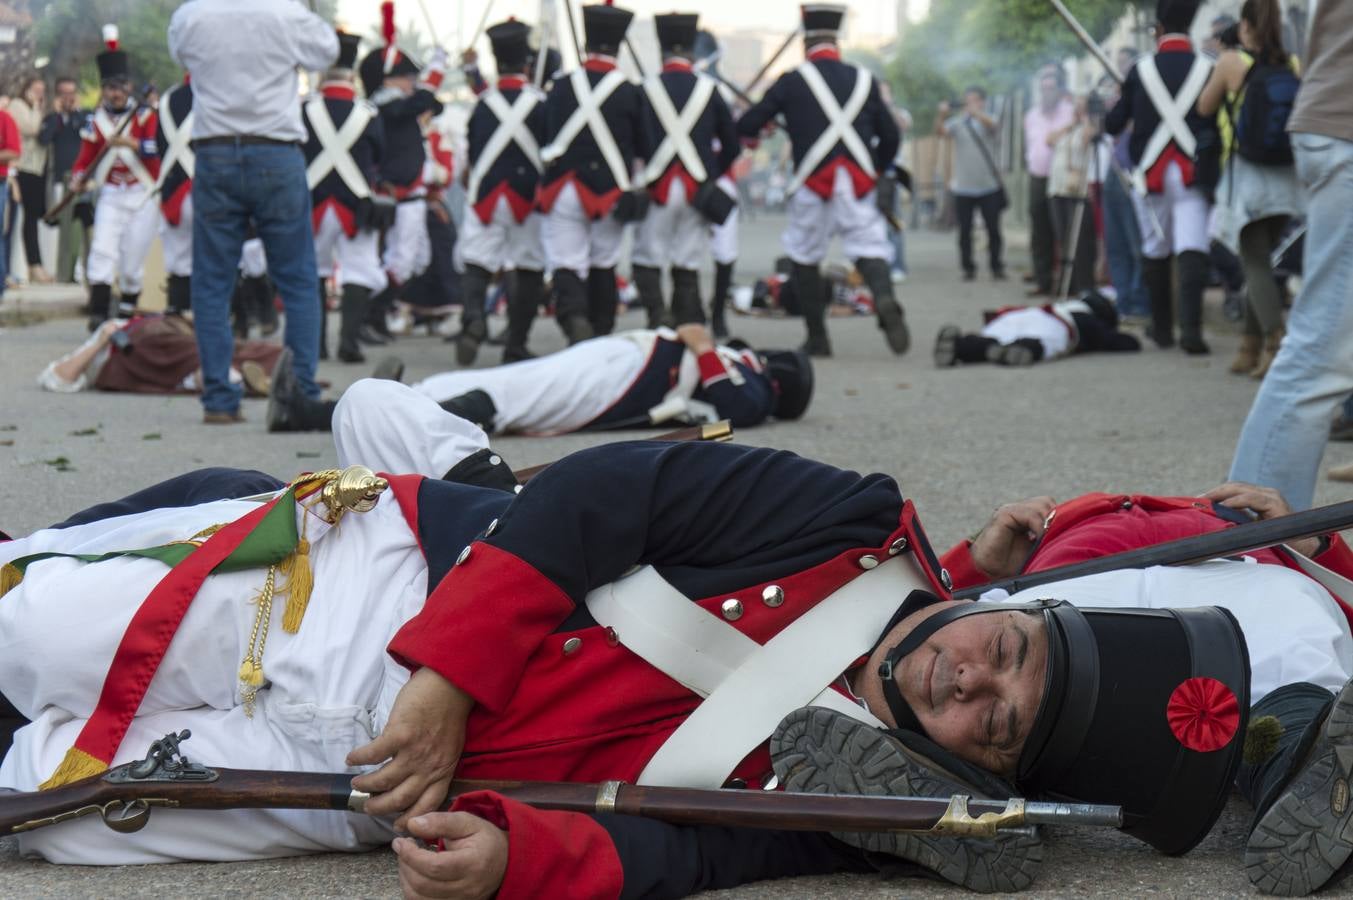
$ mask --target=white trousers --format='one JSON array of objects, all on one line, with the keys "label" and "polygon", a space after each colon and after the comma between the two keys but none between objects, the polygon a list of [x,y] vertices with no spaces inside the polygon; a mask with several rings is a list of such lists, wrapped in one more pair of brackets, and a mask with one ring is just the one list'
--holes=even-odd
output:
[{"label": "white trousers", "polygon": [[684,181],[673,179],[666,204],[651,203],[647,214],[637,227],[632,255],[632,264],[664,269],[669,266],[694,270],[699,268],[709,250],[709,221],[687,201]]},{"label": "white trousers", "polygon": [[440,478],[463,459],[488,446],[487,436],[479,427],[444,410],[432,399],[398,382],[369,378],[357,381],[342,394],[332,418],[334,440],[340,467],[359,462],[378,471],[421,474],[433,478]]},{"label": "white trousers", "polygon": [[397,203],[394,225],[386,232],[383,265],[390,278],[398,284],[403,284],[426,270],[431,260],[431,246],[427,228],[427,203],[425,199],[419,198]]},{"label": "white trousers", "polygon": [[892,260],[892,249],[887,235],[885,219],[877,207],[873,190],[862,197],[856,197],[850,173],[843,167],[836,169],[832,195],[827,201],[806,187],[800,187],[790,196],[787,208],[789,223],[781,238],[787,254],[796,264],[815,265],[825,260],[832,237],[840,236],[843,251],[849,259],[872,258]]},{"label": "white trousers", "polygon": [[1185,186],[1178,165],[1172,163],[1167,168],[1164,180],[1164,190],[1161,194],[1133,195],[1142,236],[1142,255],[1149,259],[1161,259],[1187,251],[1208,252],[1210,245],[1209,223],[1211,206],[1199,189]]},{"label": "white trousers", "polygon": [[980,333],[985,337],[992,338],[1004,345],[1026,338],[1037,339],[1043,346],[1046,360],[1066,354],[1070,348],[1070,333],[1065,323],[1055,315],[1037,307],[1028,307],[1003,313],[984,325]]},{"label": "white trousers", "polygon": [[160,214],[157,203],[147,202],[146,189],[138,183],[119,185],[109,183],[100,188],[95,210],[94,232],[90,246],[86,272],[88,281],[93,284],[113,284],[115,276],[122,293],[139,293],[142,288],[145,258],[157,233]]},{"label": "white trousers", "polygon": [[[304,511],[315,585],[301,628],[294,636],[281,629],[283,597],[274,606],[263,662],[267,685],[259,692],[252,718],[244,715],[237,671],[247,651],[263,569],[210,576],[192,602],[113,761],[116,765],[142,757],[153,740],[187,727],[193,733],[185,754],[206,766],[346,772],[345,754],[379,733],[408,672],[384,652],[395,631],[422,608],[427,590],[427,564],[393,496],[388,491],[370,513],[346,515],[333,529]],[[0,602],[0,684],[9,700],[32,722],[20,730],[0,769],[0,788],[30,791],[52,774],[95,706],[112,656],[133,613],[168,570],[154,560],[123,558],[92,564],[57,558],[30,565],[23,582]],[[21,836],[20,851],[65,864],[132,864],[187,860],[235,860],[376,847],[391,836],[387,823],[366,816],[326,811],[155,811],[145,829],[129,836],[110,831],[95,815]],[[0,546],[0,562],[43,550],[86,553],[146,547],[189,537],[209,525],[231,521],[257,507],[246,501],[222,501],[191,507],[156,510],[43,533]]]},{"label": "white trousers", "polygon": [[192,276],[192,253],[193,209],[191,191],[182,200],[179,225],[172,225],[161,215],[160,228],[164,267],[168,275],[188,277]]},{"label": "white trousers", "polygon": [[[566,349],[537,359],[489,368],[456,370],[434,375],[412,386],[411,391],[438,404],[472,390],[483,390],[496,407],[495,433],[559,434],[574,431],[595,420],[623,395],[645,364],[648,354],[643,344],[620,334],[583,341]],[[382,400],[394,401],[393,395]],[[371,417],[363,412],[364,421]]]},{"label": "white trousers", "polygon": [[[719,264],[730,264],[736,262],[739,255],[739,221],[740,207],[736,206],[722,225],[714,224],[710,225],[710,248],[714,261]],[[734,182],[729,176],[721,176],[717,183],[730,196],[737,200],[737,190]]]},{"label": "white trousers", "polygon": [[589,268],[614,268],[620,260],[624,226],[610,215],[594,220],[585,212],[574,186],[571,182],[560,191],[549,213],[545,214],[542,229],[542,237],[546,258],[551,271],[563,269],[574,271],[581,278],[586,279]]},{"label": "white trousers", "polygon": [[541,215],[533,211],[521,222],[517,222],[510,203],[504,196],[497,199],[488,223],[481,222],[468,195],[465,201],[461,226],[457,241],[457,251],[463,264],[473,264],[492,272],[502,269],[522,269],[540,271],[546,267],[541,234]]},{"label": "white trousers", "polygon": [[265,248],[261,238],[249,238],[243,243],[239,268],[245,278],[260,278],[268,272],[268,266]]},{"label": "white trousers", "polygon": [[374,293],[384,290],[389,282],[380,258],[378,232],[368,229],[359,230],[353,238],[347,235],[334,209],[330,208],[325,211],[314,234],[315,250],[318,274],[323,278],[331,277],[337,268],[340,285],[353,284],[368,288]]}]

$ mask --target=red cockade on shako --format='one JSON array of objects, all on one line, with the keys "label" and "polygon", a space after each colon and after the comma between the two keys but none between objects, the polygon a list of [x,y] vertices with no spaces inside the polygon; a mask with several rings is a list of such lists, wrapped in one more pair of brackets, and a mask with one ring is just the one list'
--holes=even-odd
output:
[{"label": "red cockade on shako", "polygon": [[1235,735],[1240,723],[1240,710],[1235,694],[1219,680],[1206,677],[1193,677],[1179,684],[1171,694],[1166,707],[1166,715],[1171,731],[1184,747],[1199,752],[1212,752],[1225,747]]}]

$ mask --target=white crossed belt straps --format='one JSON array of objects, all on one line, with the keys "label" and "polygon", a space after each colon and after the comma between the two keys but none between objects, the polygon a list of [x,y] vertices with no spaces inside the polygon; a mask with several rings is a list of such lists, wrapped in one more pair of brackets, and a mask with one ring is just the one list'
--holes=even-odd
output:
[{"label": "white crossed belt straps", "polygon": [[331,172],[336,171],[345,186],[360,200],[370,196],[370,185],[349,152],[360,138],[374,115],[374,109],[366,103],[355,103],[340,128],[336,130],[322,97],[314,97],[304,104],[305,115],[321,148],[320,152],[307,166],[306,177],[308,189],[312,190]]},{"label": "white crossed belt straps", "polygon": [[1137,66],[1139,80],[1160,118],[1160,122],[1150,137],[1132,177],[1134,188],[1142,195],[1146,194],[1146,175],[1173,140],[1186,155],[1193,157],[1196,152],[1196,138],[1186,121],[1187,116],[1197,102],[1212,70],[1212,63],[1200,53],[1195,60],[1178,94],[1172,95],[1163,81],[1152,57],[1145,57]]},{"label": "white crossed belt straps", "polygon": [[532,88],[524,88],[510,106],[502,94],[496,89],[485,92],[480,99],[496,117],[499,124],[472,165],[467,185],[467,195],[472,205],[478,196],[479,188],[483,179],[511,143],[516,143],[539,173],[542,169],[541,152],[535,137],[527,126],[527,118],[540,101],[542,95]]},{"label": "white crossed belt straps", "polygon": [[[135,150],[124,146],[118,146],[108,149],[93,175],[93,185],[103,187],[115,165],[121,162],[144,188],[151,189],[156,183]],[[95,127],[104,140],[108,141],[117,133],[122,117],[115,121],[101,105],[94,115]],[[136,110],[132,109],[122,115],[129,116],[136,116]]]},{"label": "white crossed belt straps", "polygon": [[803,184],[838,142],[843,143],[854,161],[872,178],[876,173],[872,156],[853,124],[867,102],[872,83],[872,76],[862,68],[856,69],[856,81],[844,106],[839,103],[814,64],[806,61],[796,69],[805,82],[827,120],[827,126],[802,157],[789,186],[791,193]]},{"label": "white crossed belt straps", "polygon": [[[877,727],[885,727],[878,718],[830,687],[856,658],[868,652],[911,590],[930,588],[912,555],[886,560],[832,593],[762,645],[681,594],[649,566],[588,594],[585,603],[596,622],[614,629],[622,645],[693,692],[706,698],[649,761],[637,782],[643,784],[710,788],[721,786],[739,762],[771,735],[782,718],[794,709],[810,705],[826,707]],[[774,599],[777,588],[768,586],[766,595]]]},{"label": "white crossed belt straps", "polygon": [[578,105],[553,140],[541,152],[541,160],[547,164],[562,156],[584,128],[588,129],[602,154],[618,187],[623,191],[631,190],[630,175],[621,152],[602,114],[602,105],[627,79],[617,68],[607,72],[593,89],[583,69],[579,68],[571,72],[569,78]]},{"label": "white crossed belt straps", "polygon": [[195,176],[195,154],[191,146],[192,130],[194,114],[191,108],[180,124],[173,119],[170,106],[170,97],[182,87],[175,87],[162,96],[159,103],[159,125],[165,136],[166,142],[166,149],[161,161],[160,171],[155,183],[156,190],[162,187],[165,180],[176,164],[181,167],[190,180]]},{"label": "white crossed belt straps", "polygon": [[714,79],[698,74],[694,87],[682,110],[678,113],[666,88],[659,76],[652,76],[643,83],[643,88],[650,102],[651,107],[663,128],[665,135],[649,162],[644,174],[644,181],[652,182],[662,175],[674,157],[678,158],[687,171],[697,182],[702,183],[708,179],[708,173],[690,135],[710,102],[715,86]]}]

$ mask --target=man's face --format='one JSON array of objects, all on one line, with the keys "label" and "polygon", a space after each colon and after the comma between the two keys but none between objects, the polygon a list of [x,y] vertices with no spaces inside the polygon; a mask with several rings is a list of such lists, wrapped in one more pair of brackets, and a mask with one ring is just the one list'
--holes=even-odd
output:
[{"label": "man's face", "polygon": [[103,85],[101,91],[103,103],[111,109],[121,109],[126,105],[129,94],[128,85],[118,82],[112,82]]},{"label": "man's face", "polygon": [[1049,76],[1045,76],[1040,79],[1039,86],[1039,92],[1040,102],[1043,108],[1049,110],[1055,107],[1062,97],[1062,87],[1056,78]]},{"label": "man's face", "polygon": [[976,91],[970,91],[965,94],[964,100],[965,102],[965,109],[971,113],[979,113],[984,111],[985,107],[985,99],[982,94]]},{"label": "man's face", "polygon": [[[1041,618],[1013,610],[970,615],[943,627],[903,659],[894,676],[902,695],[931,739],[959,757],[996,773],[1012,773],[1033,725],[1043,695],[1049,638]],[[897,645],[921,622],[949,606],[940,602],[904,618],[883,643],[883,652]]]},{"label": "man's face", "polygon": [[77,89],[74,83],[64,81],[57,84],[56,89],[56,105],[63,111],[68,112],[74,109],[77,101]]}]

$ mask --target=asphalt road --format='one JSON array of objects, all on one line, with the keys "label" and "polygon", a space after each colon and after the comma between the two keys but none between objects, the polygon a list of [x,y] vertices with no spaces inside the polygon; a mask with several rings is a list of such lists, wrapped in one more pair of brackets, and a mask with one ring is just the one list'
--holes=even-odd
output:
[{"label": "asphalt road", "polygon": [[[1023,300],[1020,282],[958,281],[951,235],[910,235],[911,279],[899,288],[917,344],[907,357],[892,358],[870,319],[836,319],[830,325],[838,356],[819,365],[816,400],[805,419],[740,433],[739,441],[782,447],[844,467],[892,473],[916,502],[934,544],[943,548],[975,531],[998,503],[1045,493],[1063,499],[1097,489],[1194,494],[1222,480],[1256,383],[1225,372],[1237,338],[1213,316],[1213,356],[1204,360],[1152,349],[1137,355],[1074,358],[1019,371],[982,366],[938,372],[929,357],[933,334],[946,321],[976,328],[982,310]],[[40,392],[33,380],[45,363],[76,345],[84,335],[82,322],[66,319],[0,333],[0,528],[18,535],[176,473],[207,465],[251,466],[285,478],[335,462],[327,435],[265,435],[262,400],[246,402],[246,425],[204,427],[196,399],[86,394],[59,396]],[[20,860],[12,842],[0,841],[0,897],[197,895],[210,896],[391,896],[397,893],[393,860],[387,853],[217,865],[186,865],[93,870]],[[1052,836],[1034,896],[1233,895],[1250,892],[1239,860],[1249,813],[1237,799],[1203,845],[1185,858],[1165,858],[1118,834],[1070,831]],[[891,881],[855,876],[793,880],[731,890],[728,896],[794,898],[928,895],[959,891],[919,880]],[[617,436],[573,436],[545,439],[505,438],[494,444],[513,466],[533,465]],[[776,220],[763,219],[746,227],[740,280],[748,280],[770,268],[778,231]],[[451,348],[435,338],[412,337],[396,344],[413,380],[450,366]],[[737,317],[733,331],[760,346],[790,346],[802,339],[799,322]],[[564,346],[552,321],[537,321],[532,344],[540,352]],[[320,373],[339,390],[364,372],[327,362]],[[1348,499],[1348,490],[1325,481],[1316,502]],[[1353,445],[1335,445],[1326,458],[1330,464],[1353,460]],[[640,316],[623,316],[621,326],[638,327]],[[1017,248],[1011,255],[1016,272],[1024,254]],[[497,361],[490,349],[481,364]]]}]

